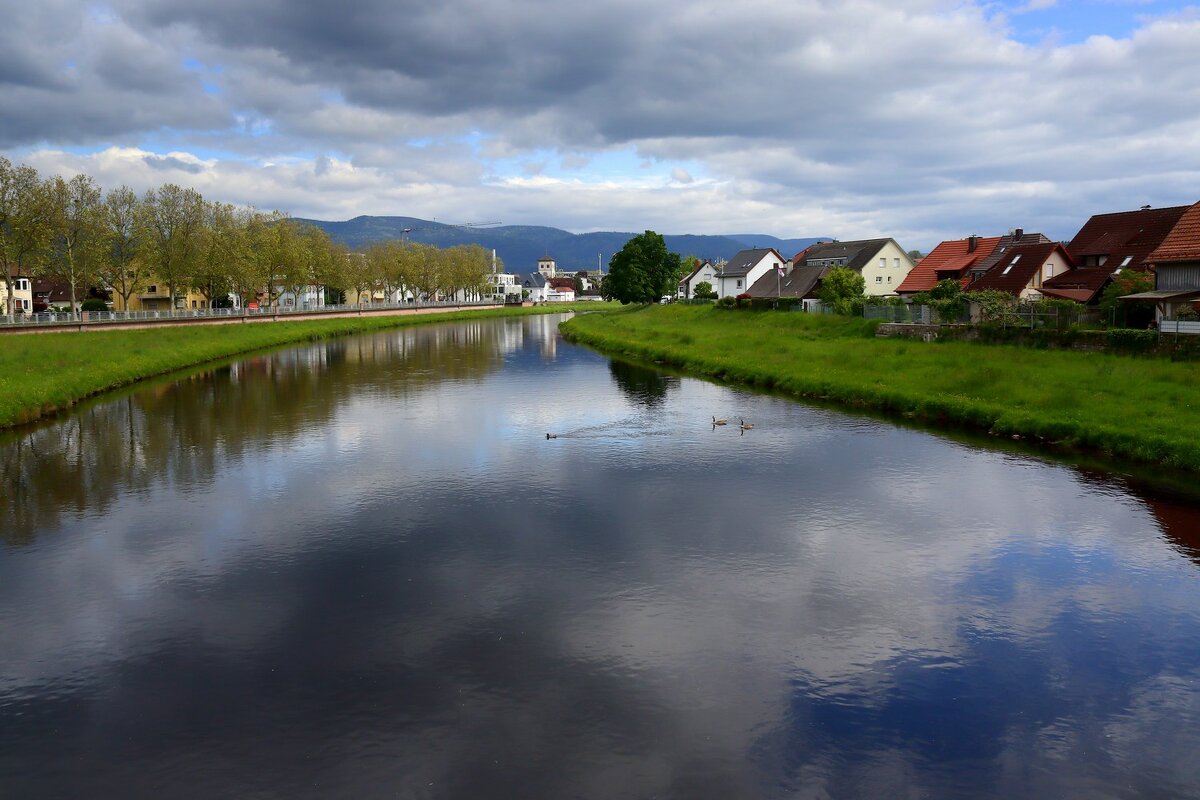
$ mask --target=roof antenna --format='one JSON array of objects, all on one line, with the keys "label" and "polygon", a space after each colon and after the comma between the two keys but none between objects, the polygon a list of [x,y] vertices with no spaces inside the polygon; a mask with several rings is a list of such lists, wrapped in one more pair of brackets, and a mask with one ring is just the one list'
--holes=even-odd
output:
[{"label": "roof antenna", "polygon": [[1151,205],[1147,204],[1140,206],[1140,210],[1145,211],[1149,210],[1151,209]]}]

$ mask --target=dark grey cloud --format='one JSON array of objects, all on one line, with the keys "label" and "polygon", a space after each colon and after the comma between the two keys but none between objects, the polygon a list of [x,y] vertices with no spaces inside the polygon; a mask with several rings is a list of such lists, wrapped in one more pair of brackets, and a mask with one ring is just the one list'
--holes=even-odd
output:
[{"label": "dark grey cloud", "polygon": [[[242,161],[205,167],[212,187],[229,180],[230,201],[282,204],[308,216],[394,212],[431,215],[467,205],[490,217],[584,228],[700,230],[713,219],[721,230],[763,220],[766,208],[778,234],[895,235],[926,248],[939,238],[1022,226],[1065,237],[1095,211],[1192,202],[1200,175],[1200,94],[1196,15],[1149,20],[1127,38],[1032,46],[1013,41],[985,5],[919,0],[903,3],[637,3],[615,0],[578,7],[538,0],[399,5],[379,0],[351,4],[159,0],[116,0],[109,9],[60,0],[48,8],[20,15],[0,39],[0,143],[19,158],[21,147],[112,143],[195,153],[217,151]],[[596,157],[616,150],[646,161],[657,184],[629,172],[610,177]],[[581,170],[586,190],[555,175],[556,154],[563,171]],[[65,169],[70,158],[50,153],[38,163]],[[248,164],[258,164],[258,181],[235,180]]]}]

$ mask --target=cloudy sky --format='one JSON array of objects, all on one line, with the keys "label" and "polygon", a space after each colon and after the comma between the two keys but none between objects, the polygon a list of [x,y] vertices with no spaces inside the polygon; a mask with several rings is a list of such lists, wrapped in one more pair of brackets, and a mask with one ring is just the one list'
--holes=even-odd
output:
[{"label": "cloudy sky", "polygon": [[452,0],[420,4],[381,0],[110,0],[0,1],[0,153],[49,173],[87,172],[107,188],[125,183],[139,190],[170,181],[196,187],[208,197],[331,220],[369,214],[409,215],[442,221],[553,225],[575,231],[646,229],[669,233],[757,232],[782,236],[896,236],[904,246],[927,248],[943,238],[1023,227],[1068,239],[1091,213],[1196,202],[1200,191],[1200,6],[1174,0],[1041,0],[989,2],[922,0],[657,0],[599,0],[581,5],[554,0]]}]

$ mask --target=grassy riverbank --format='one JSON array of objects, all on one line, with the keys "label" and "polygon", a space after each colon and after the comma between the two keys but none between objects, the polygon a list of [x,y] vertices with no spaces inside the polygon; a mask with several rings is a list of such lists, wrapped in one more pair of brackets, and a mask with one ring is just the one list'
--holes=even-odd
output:
[{"label": "grassy riverbank", "polygon": [[144,379],[233,356],[290,344],[406,326],[491,317],[542,314],[584,309],[591,311],[602,304],[580,303],[533,307],[453,312],[442,314],[377,316],[236,325],[167,326],[137,330],[12,335],[0,337],[0,428],[22,424],[69,407],[85,398]]},{"label": "grassy riverbank", "polygon": [[925,343],[873,337],[875,324],[857,319],[778,312],[717,311],[704,306],[671,306],[633,309],[572,319],[562,327],[567,337],[602,350],[665,363],[704,376],[901,415],[915,419],[1043,440],[1054,445],[1102,452],[1121,458],[1200,471],[1200,365],[1106,354],[1040,350],[962,342]]}]

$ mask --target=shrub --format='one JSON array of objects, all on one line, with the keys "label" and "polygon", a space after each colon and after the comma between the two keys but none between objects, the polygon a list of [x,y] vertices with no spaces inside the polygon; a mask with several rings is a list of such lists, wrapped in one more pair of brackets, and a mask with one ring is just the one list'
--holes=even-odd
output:
[{"label": "shrub", "polygon": [[1106,337],[1109,346],[1114,349],[1136,352],[1142,352],[1152,349],[1157,346],[1159,339],[1157,331],[1153,330],[1125,329],[1109,329]]},{"label": "shrub", "polygon": [[736,295],[736,304],[738,308],[749,308],[751,305],[751,296],[747,291]]},{"label": "shrub", "polygon": [[721,297],[716,306],[718,307],[723,308],[734,308],[737,302],[735,298],[731,296]]},{"label": "shrub", "polygon": [[97,298],[89,298],[81,303],[81,310],[86,312],[107,311],[108,307],[104,300]]}]

